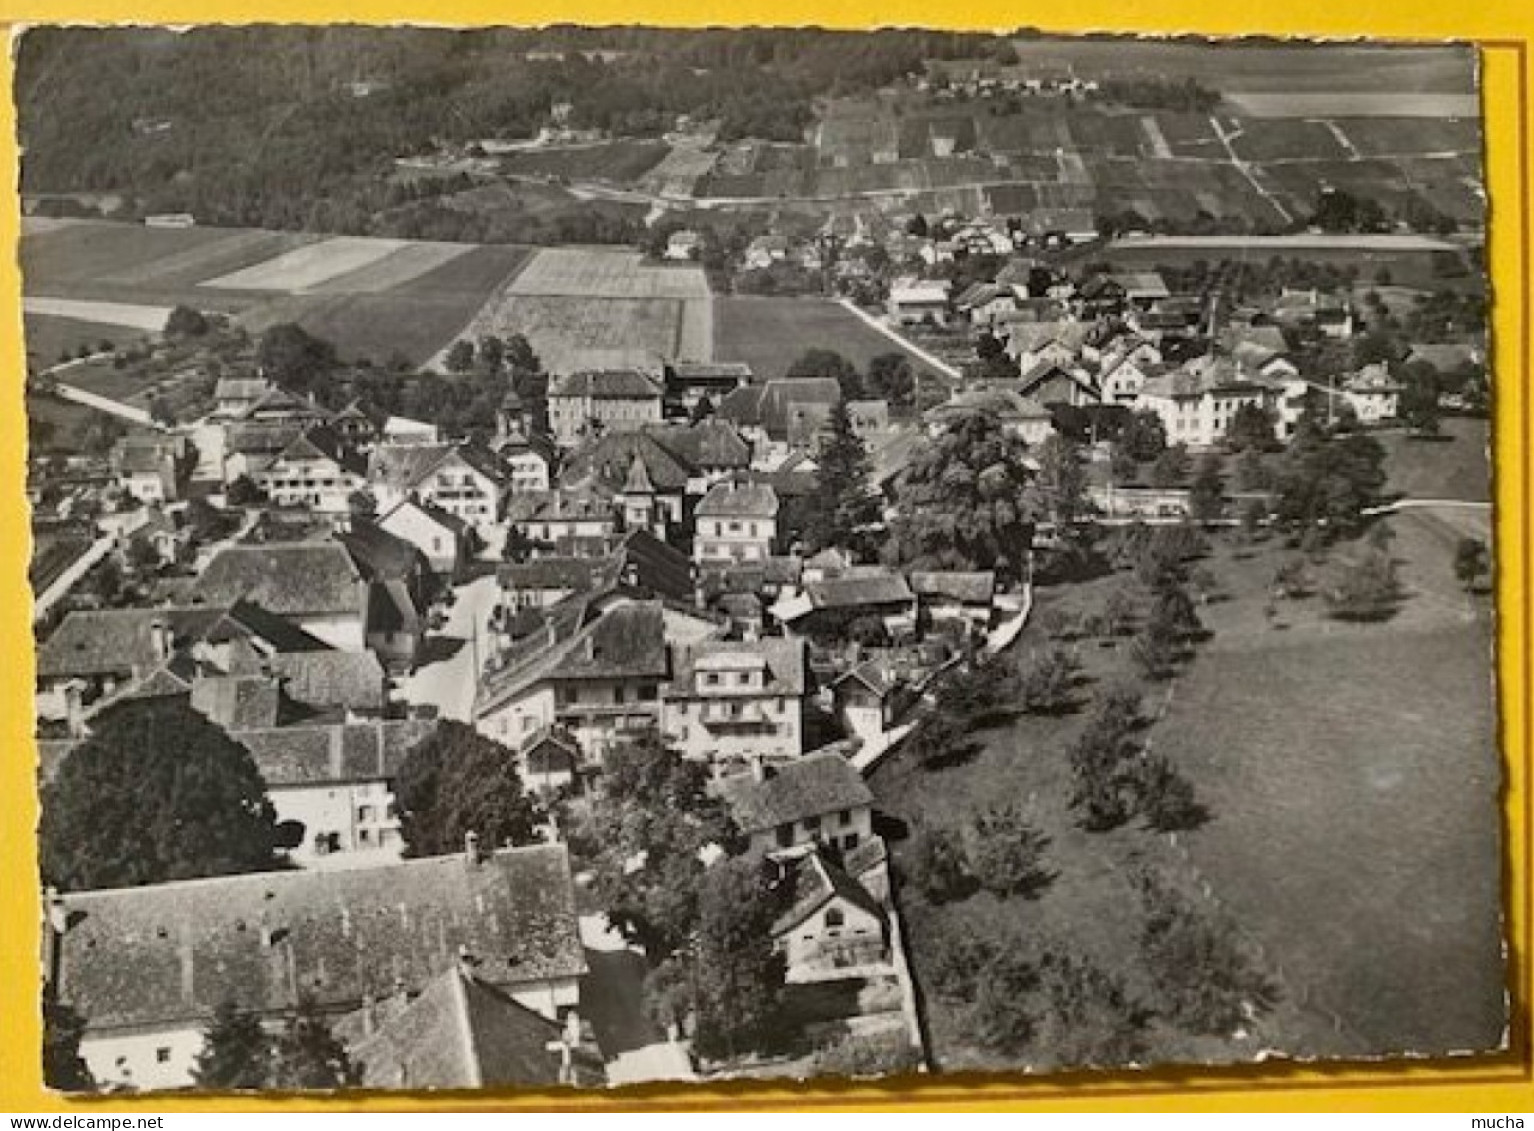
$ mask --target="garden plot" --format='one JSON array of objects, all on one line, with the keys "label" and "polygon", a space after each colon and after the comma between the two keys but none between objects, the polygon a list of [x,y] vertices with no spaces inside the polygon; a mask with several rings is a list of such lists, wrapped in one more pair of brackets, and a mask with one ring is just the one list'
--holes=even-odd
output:
[{"label": "garden plot", "polygon": [[[653,369],[666,359],[678,356],[684,304],[676,299],[594,298],[540,295],[505,295],[482,310],[462,336],[474,340],[490,335],[506,337],[517,333],[525,337],[548,371],[557,374],[589,369],[644,367]],[[446,355],[439,354],[432,364],[441,369]]]},{"label": "garden plot", "polygon": [[201,286],[212,289],[302,292],[318,289],[322,284],[370,266],[409,245],[409,241],[358,237],[337,237],[290,251],[245,269],[204,281]]},{"label": "garden plot", "polygon": [[170,307],[29,296],[22,299],[25,314],[70,318],[82,321],[154,332],[162,331],[171,312]]}]

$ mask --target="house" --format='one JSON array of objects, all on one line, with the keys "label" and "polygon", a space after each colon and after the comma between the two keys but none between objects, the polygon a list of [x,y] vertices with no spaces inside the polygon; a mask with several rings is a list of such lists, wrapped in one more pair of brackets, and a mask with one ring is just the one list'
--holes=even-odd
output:
[{"label": "house", "polygon": [[693,472],[646,430],[609,433],[592,439],[571,455],[561,474],[561,488],[591,492],[610,498],[622,514],[626,529],[646,529],[663,538],[684,519],[684,501]]},{"label": "house", "polygon": [[1160,273],[1155,271],[1138,271],[1134,272],[1117,272],[1110,276],[1114,288],[1124,302],[1141,309],[1147,309],[1170,298],[1170,293]]},{"label": "house", "polygon": [[227,545],[216,553],[196,580],[194,593],[209,605],[227,605],[246,600],[295,624],[298,628],[337,649],[356,651],[365,650],[364,618],[367,586],[347,548],[335,541]]},{"label": "house", "polygon": [[844,404],[852,433],[866,443],[889,428],[890,421],[888,400],[880,399],[867,399],[863,400],[848,400]]},{"label": "house", "polygon": [[579,980],[586,974],[567,850],[559,843],[488,852],[472,841],[465,853],[347,869],[257,873],[129,888],[47,895],[45,909],[45,974],[54,994],[84,1022],[79,1052],[100,1086],[160,1089],[189,1086],[206,1025],[224,1001],[276,1022],[306,999],[325,1016],[349,1013],[403,992],[419,993],[460,960],[472,963],[477,977],[539,1015],[559,1022],[579,1007]]},{"label": "house", "polygon": [[366,646],[391,672],[406,673],[413,667],[423,639],[425,629],[422,618],[407,584],[398,579],[373,581],[368,583],[363,628]]},{"label": "house", "polygon": [[471,530],[461,519],[419,498],[412,497],[404,500],[375,520],[379,529],[415,547],[425,558],[434,573],[453,580],[460,575],[470,557]]},{"label": "house", "polygon": [[382,426],[381,439],[385,442],[393,444],[436,444],[441,442],[440,429],[434,424],[398,416],[391,416],[386,418]]},{"label": "house", "polygon": [[344,445],[338,433],[327,425],[315,425],[304,430],[280,451],[270,463],[256,471],[252,477],[273,504],[280,507],[305,508],[314,512],[339,515],[346,514],[352,509],[351,498],[366,485],[366,463]]},{"label": "house", "polygon": [[691,414],[704,399],[716,407],[723,398],[735,389],[751,385],[754,379],[752,368],[744,362],[707,362],[678,360],[668,363],[664,369],[666,400],[676,414]]},{"label": "house", "polygon": [[376,1003],[369,1002],[336,1026],[336,1035],[345,1042],[349,1058],[360,1072],[359,1086],[373,1089],[452,1090],[570,1085],[597,1086],[606,1081],[600,1055],[594,1047],[582,1044],[579,1022],[560,1024],[527,1007],[482,978],[471,962],[454,962],[415,996],[399,994]]},{"label": "house", "polygon": [[293,863],[306,868],[345,867],[400,859],[403,846],[393,786],[408,752],[435,733],[436,720],[374,720],[238,728],[227,727],[231,737],[249,751],[264,781],[278,821],[294,825],[296,846],[288,853]]},{"label": "house", "polygon": [[1315,288],[1305,289],[1285,288],[1267,312],[1272,320],[1280,326],[1313,329],[1326,337],[1338,340],[1346,340],[1352,337],[1356,328],[1352,307],[1345,297],[1324,293]]},{"label": "house", "polygon": [[821,751],[778,766],[755,760],[752,771],[718,778],[715,787],[752,850],[767,854],[802,853],[805,849],[822,844],[847,852],[871,838],[873,796],[858,770],[839,754]]},{"label": "house", "polygon": [[666,260],[681,261],[696,260],[701,252],[702,242],[700,234],[694,230],[684,229],[672,233],[668,239],[663,256]]},{"label": "house", "polygon": [[1018,308],[1018,295],[1015,287],[1009,284],[980,282],[971,285],[955,301],[955,307],[959,315],[971,324],[988,328],[994,326],[1002,316],[1015,312]]},{"label": "house", "polygon": [[1042,444],[1054,430],[1053,414],[1035,399],[1023,396],[1010,388],[991,386],[957,392],[947,401],[926,411],[922,416],[929,432],[942,431],[966,415],[983,414],[997,421],[1005,432],[1024,441],[1030,447]]},{"label": "house", "polygon": [[989,629],[993,617],[996,580],[993,571],[913,571],[909,576],[910,587],[919,600],[922,610],[934,624],[953,623],[964,625],[971,631],[982,633]]},{"label": "house", "polygon": [[474,708],[475,725],[482,734],[515,748],[537,730],[559,726],[567,729],[588,756],[596,757],[616,742],[655,727],[659,719],[659,686],[670,674],[665,615],[660,601],[637,601],[596,611],[587,597],[578,595],[547,611],[540,631],[514,642],[491,659],[480,682]]},{"label": "house", "polygon": [[498,568],[497,579],[503,594],[503,606],[513,613],[526,608],[549,608],[575,593],[626,592],[643,598],[662,597],[675,602],[690,601],[693,591],[690,561],[683,552],[643,531],[629,531],[595,556],[543,555],[522,563],[508,563]]},{"label": "house", "polygon": [[803,702],[807,687],[804,641],[773,637],[749,642],[710,640],[673,648],[670,681],[661,687],[660,729],[667,742],[687,757],[707,761],[716,767],[737,761],[794,759],[803,754]]},{"label": "house", "polygon": [[905,280],[891,285],[887,305],[887,312],[891,321],[900,326],[928,324],[947,325],[951,319],[947,283],[935,280]]},{"label": "house", "polygon": [[1342,401],[1352,408],[1361,424],[1374,425],[1397,416],[1399,399],[1404,386],[1393,377],[1385,363],[1377,362],[1366,366],[1348,377],[1341,386]]},{"label": "house", "polygon": [[769,611],[790,635],[814,637],[844,632],[855,621],[867,618],[878,619],[889,636],[897,638],[915,633],[919,603],[904,577],[880,566],[857,567],[838,577],[805,582],[802,593],[783,595]]},{"label": "house", "polygon": [[1152,411],[1161,419],[1169,443],[1199,448],[1212,447],[1224,439],[1237,412],[1246,404],[1271,409],[1276,408],[1282,385],[1248,372],[1228,358],[1210,355],[1189,361],[1180,369],[1153,377],[1144,383],[1134,405],[1135,409]]},{"label": "house", "polygon": [[595,539],[612,537],[617,529],[617,516],[612,499],[587,489],[512,496],[507,516],[511,526],[525,539],[541,546],[551,548],[568,539]]},{"label": "house", "polygon": [[1025,367],[1015,389],[1021,396],[1046,406],[1061,404],[1076,406],[1096,405],[1102,401],[1101,391],[1086,371],[1076,364],[1063,364],[1046,356],[1030,367]]},{"label": "house", "polygon": [[367,475],[379,512],[387,512],[412,496],[460,520],[482,537],[489,537],[497,523],[507,494],[508,468],[496,454],[475,444],[387,443],[377,445],[370,455]]},{"label": "house", "polygon": [[845,979],[860,969],[887,967],[890,960],[890,930],[888,914],[878,898],[861,882],[825,853],[816,849],[789,864],[790,906],[774,923],[771,932],[776,949],[783,955],[786,965],[785,980],[791,984]]},{"label": "house", "polygon": [[343,445],[353,451],[364,451],[380,438],[387,420],[386,416],[366,408],[355,399],[329,418],[328,425],[340,439]]},{"label": "house", "polygon": [[715,485],[696,507],[693,559],[700,564],[715,561],[746,562],[762,561],[771,556],[776,541],[779,500],[773,487],[761,484],[728,482]]},{"label": "house", "polygon": [[545,794],[552,794],[565,789],[578,788],[581,780],[579,776],[584,759],[578,742],[562,729],[555,727],[537,731],[523,741],[516,749],[519,773],[527,788]]},{"label": "house", "polygon": [[275,387],[267,378],[251,376],[222,377],[217,380],[214,392],[215,405],[214,416],[225,419],[242,418]]},{"label": "house", "polygon": [[903,711],[915,697],[900,671],[878,659],[870,659],[854,665],[835,679],[831,688],[835,713],[846,734],[864,743],[878,740],[895,727]]},{"label": "house", "polygon": [[1104,405],[1133,405],[1143,385],[1156,371],[1152,364],[1142,362],[1132,352],[1115,357],[1102,366],[1096,377]]},{"label": "house", "polygon": [[117,486],[134,499],[144,503],[157,504],[173,502],[180,498],[180,463],[184,452],[183,441],[178,437],[152,435],[125,437],[112,447],[111,466]]},{"label": "house", "polygon": [[748,270],[760,270],[788,260],[791,249],[790,242],[786,236],[776,233],[768,233],[756,237],[748,245],[743,256],[743,267]]},{"label": "house", "polygon": [[323,651],[310,651],[279,653],[269,657],[268,668],[281,682],[283,693],[293,701],[320,711],[344,711],[348,716],[379,715],[387,705],[386,673],[377,656],[370,652],[351,652],[328,649]]},{"label": "house", "polygon": [[269,420],[256,421],[243,419],[227,423],[222,430],[221,450],[223,483],[228,486],[243,476],[253,480],[291,444],[301,437],[306,427],[305,422],[293,420]]},{"label": "house", "polygon": [[1018,363],[1020,372],[1026,373],[1047,362],[1062,367],[1074,367],[1080,362],[1091,326],[1077,321],[1042,321],[1028,322],[1010,321],[1005,324],[1007,332],[1006,351]]},{"label": "house", "polygon": [[574,372],[551,380],[547,396],[550,425],[555,441],[562,447],[574,447],[586,438],[606,433],[636,430],[648,424],[660,424],[663,418],[663,393],[661,383],[645,373],[633,368]]}]

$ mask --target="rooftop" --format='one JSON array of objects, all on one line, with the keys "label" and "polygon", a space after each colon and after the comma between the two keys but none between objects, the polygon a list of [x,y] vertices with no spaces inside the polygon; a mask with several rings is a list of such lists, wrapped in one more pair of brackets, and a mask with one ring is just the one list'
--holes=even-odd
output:
[{"label": "rooftop", "polygon": [[761,779],[751,772],[720,778],[716,788],[729,807],[738,826],[746,833],[766,831],[810,817],[872,806],[873,796],[858,770],[837,753],[819,753],[774,767],[765,768]]}]

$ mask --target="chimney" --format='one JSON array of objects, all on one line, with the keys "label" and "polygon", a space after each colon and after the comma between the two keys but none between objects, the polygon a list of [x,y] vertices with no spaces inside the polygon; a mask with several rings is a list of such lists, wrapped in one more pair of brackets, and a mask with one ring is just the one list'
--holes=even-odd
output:
[{"label": "chimney", "polygon": [[484,857],[480,845],[480,838],[477,832],[470,830],[465,833],[464,840],[464,856],[466,865],[472,868],[478,868],[483,862]]},{"label": "chimney", "polygon": [[83,738],[85,734],[84,711],[84,685],[81,680],[71,679],[63,687],[68,735],[72,738]]},{"label": "chimney", "polygon": [[156,659],[160,662],[164,662],[170,659],[173,645],[173,633],[168,623],[161,619],[155,619],[150,626],[151,639]]},{"label": "chimney", "polygon": [[759,783],[767,780],[768,776],[764,758],[760,753],[750,755],[750,768],[753,779]]}]

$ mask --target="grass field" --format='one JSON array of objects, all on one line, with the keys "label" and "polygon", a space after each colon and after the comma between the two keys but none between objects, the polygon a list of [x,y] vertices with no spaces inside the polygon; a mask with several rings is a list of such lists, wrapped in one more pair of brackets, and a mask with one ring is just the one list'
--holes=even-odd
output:
[{"label": "grass field", "polygon": [[512,174],[607,180],[624,183],[636,181],[663,160],[671,150],[665,143],[628,140],[621,140],[590,145],[523,150],[503,155],[499,159],[503,169]]},{"label": "grass field", "polygon": [[[798,356],[812,348],[835,350],[865,371],[870,360],[882,354],[903,352],[896,342],[872,329],[836,303],[816,298],[774,298],[723,296],[714,299],[714,354],[721,361],[743,361],[751,365],[759,381],[782,377]],[[912,354],[911,362],[925,377],[939,375]]]},{"label": "grass field", "polygon": [[297,292],[311,290],[339,277],[366,269],[406,246],[403,241],[354,237],[336,237],[285,252],[273,258],[232,273],[205,279],[200,286],[211,289]]},{"label": "grass field", "polygon": [[171,307],[44,297],[24,297],[23,310],[28,314],[55,317],[115,326],[140,333],[150,333],[162,331],[171,312]]},{"label": "grass field", "polygon": [[27,353],[39,367],[49,367],[61,361],[64,355],[74,356],[82,346],[96,350],[104,341],[116,346],[126,346],[145,337],[143,333],[115,324],[94,322],[73,318],[24,313],[24,339]]},{"label": "grass field", "polygon": [[1489,429],[1487,421],[1463,418],[1447,418],[1442,421],[1440,437],[1436,439],[1413,439],[1399,431],[1380,434],[1379,438],[1387,453],[1386,467],[1392,489],[1410,497],[1465,500],[1481,502],[1490,501]]}]

